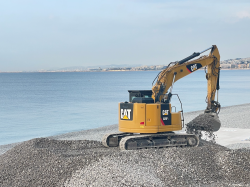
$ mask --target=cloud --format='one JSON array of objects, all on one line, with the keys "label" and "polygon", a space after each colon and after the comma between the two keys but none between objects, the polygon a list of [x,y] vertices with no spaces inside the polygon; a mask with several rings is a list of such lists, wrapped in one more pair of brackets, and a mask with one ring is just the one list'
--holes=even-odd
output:
[{"label": "cloud", "polygon": [[244,19],[245,18],[249,18],[250,20],[250,11],[244,11],[246,10],[238,12],[236,16],[238,17],[236,18]]}]

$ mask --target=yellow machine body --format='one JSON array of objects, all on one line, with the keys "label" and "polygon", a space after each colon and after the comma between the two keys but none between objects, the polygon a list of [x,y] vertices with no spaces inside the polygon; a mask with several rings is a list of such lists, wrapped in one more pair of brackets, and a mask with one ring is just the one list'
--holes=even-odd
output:
[{"label": "yellow machine body", "polygon": [[[158,76],[158,79],[156,83],[152,88],[151,94],[148,90],[146,91],[136,91],[135,89],[133,94],[130,90],[130,98],[129,102],[119,103],[119,131],[123,132],[132,133],[155,133],[164,132],[177,131],[182,129],[182,125],[181,112],[172,112],[170,102],[172,94],[171,94],[173,85],[176,81],[194,72],[203,67],[207,67],[206,80],[207,78],[207,107],[206,112],[216,112],[219,110],[220,106],[218,102],[214,101],[216,92],[219,87],[218,80],[219,82],[220,57],[218,49],[216,45],[214,45],[208,49],[212,49],[208,56],[203,56],[197,59],[192,61],[187,61],[202,53],[195,53],[189,57],[182,60],[177,63],[169,64],[167,68],[162,71]],[[168,110],[170,117],[165,125],[162,121],[165,118],[162,112],[167,110]],[[163,101],[170,87],[169,95],[167,95],[167,102]],[[134,98],[139,98],[135,101]]]},{"label": "yellow machine body", "polygon": [[162,132],[177,131],[182,129],[181,112],[172,112],[171,108],[171,104],[152,103],[146,104],[148,103],[127,103],[127,105],[131,107],[123,107],[126,103],[119,103],[119,131],[123,132],[134,133],[155,133]]}]

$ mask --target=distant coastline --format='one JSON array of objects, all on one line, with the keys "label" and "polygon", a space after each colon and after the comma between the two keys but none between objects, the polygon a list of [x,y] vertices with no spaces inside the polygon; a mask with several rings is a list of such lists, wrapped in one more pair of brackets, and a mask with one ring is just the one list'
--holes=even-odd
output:
[{"label": "distant coastline", "polygon": [[[120,72],[137,71],[160,71],[164,69],[154,69],[150,70],[150,69],[148,70],[93,70],[77,71],[72,70],[66,71],[23,71],[3,72],[0,71],[0,73],[62,73],[79,72]],[[221,70],[250,70],[250,68],[231,68],[233,69],[225,68],[221,68]],[[204,68],[200,69],[198,70],[204,70]]]},{"label": "distant coastline", "polygon": [[[108,72],[129,71],[159,71],[163,70],[168,66],[164,65],[137,65],[136,67],[132,67],[132,65],[122,64],[124,65],[116,65],[112,64],[114,65],[95,66],[89,67],[80,66],[76,67],[69,67],[57,69],[46,70],[42,69],[43,70],[29,71],[1,71],[1,69],[0,68],[0,73],[27,73],[32,72],[30,73],[39,72],[43,72],[41,73],[50,72]],[[246,70],[250,69],[250,57],[248,58],[241,58],[231,59],[225,60],[220,62],[220,66],[222,70]]]}]

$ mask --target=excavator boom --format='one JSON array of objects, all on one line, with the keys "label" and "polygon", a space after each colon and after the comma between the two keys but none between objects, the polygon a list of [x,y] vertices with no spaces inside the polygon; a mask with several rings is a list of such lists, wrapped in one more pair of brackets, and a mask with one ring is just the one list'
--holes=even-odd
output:
[{"label": "excavator boom", "polygon": [[[169,101],[171,100],[171,89],[176,81],[190,74],[203,67],[207,67],[207,72],[206,76],[207,80],[207,103],[208,103],[206,111],[212,111],[214,112],[219,110],[218,106],[214,107],[215,103],[214,101],[216,90],[219,89],[218,82],[219,78],[220,66],[220,57],[218,49],[216,45],[213,46],[199,53],[194,53],[190,56],[178,62],[172,63],[157,76],[157,80],[155,84],[152,88],[153,93],[152,98],[157,102],[161,102],[163,98],[170,88]],[[209,55],[201,57],[197,59],[192,61],[187,61],[198,56],[209,49],[212,49]]]}]

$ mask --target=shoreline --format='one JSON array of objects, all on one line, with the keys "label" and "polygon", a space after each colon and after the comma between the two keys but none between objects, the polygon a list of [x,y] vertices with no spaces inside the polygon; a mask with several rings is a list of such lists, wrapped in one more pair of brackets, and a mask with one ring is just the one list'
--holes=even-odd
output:
[{"label": "shoreline", "polygon": [[[23,71],[11,72],[0,72],[1,73],[76,73],[91,72],[128,72],[132,71],[130,72],[143,71],[161,71],[165,69],[161,69],[157,70],[156,69],[154,70],[117,70],[101,71],[29,71],[31,72],[27,71]],[[227,70],[225,71],[232,70],[250,70],[250,68],[236,68],[232,69],[220,69],[223,70]],[[203,67],[202,69],[198,69],[197,71],[201,71],[205,69]]]},{"label": "shoreline", "polygon": [[[243,129],[250,130],[250,117],[247,111],[249,111],[250,109],[250,102],[245,104],[228,106],[224,107],[221,108],[221,111],[219,115],[219,119],[220,119],[222,124],[220,128],[230,128]],[[58,140],[92,140],[101,141],[103,135],[107,134],[108,133],[113,133],[118,132],[118,125],[116,124],[112,124],[114,125],[110,125],[102,127],[86,130],[71,132],[52,136],[44,137],[46,138]],[[187,123],[200,114],[203,113],[203,110],[198,110],[200,111],[195,111],[184,113],[185,120],[185,124]],[[17,145],[22,143],[25,142],[25,141],[21,142],[17,142],[9,144],[0,145],[0,155],[2,155],[3,154]],[[242,143],[247,144],[249,144],[249,148],[250,146],[250,141],[242,142]],[[183,133],[184,131],[184,127],[182,131]],[[250,133],[248,138],[250,139]]]}]

